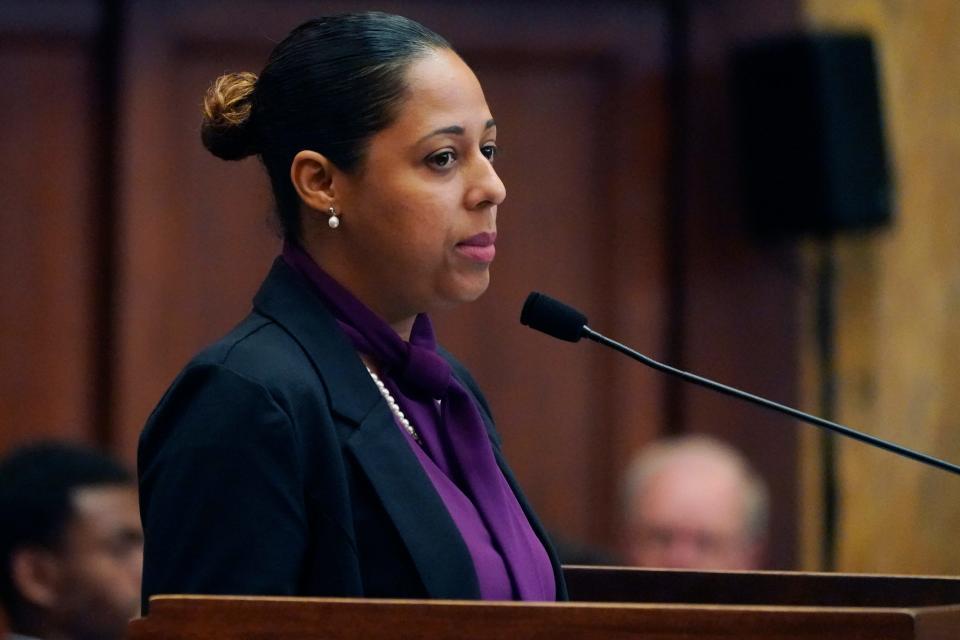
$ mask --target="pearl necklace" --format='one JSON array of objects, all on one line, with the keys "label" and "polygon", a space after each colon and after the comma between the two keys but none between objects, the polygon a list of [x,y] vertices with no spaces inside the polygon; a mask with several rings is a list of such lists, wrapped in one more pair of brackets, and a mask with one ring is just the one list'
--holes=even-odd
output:
[{"label": "pearl necklace", "polygon": [[381,379],[367,366],[367,370],[378,389],[391,410],[395,418],[419,445],[423,446],[421,438],[396,401]]}]

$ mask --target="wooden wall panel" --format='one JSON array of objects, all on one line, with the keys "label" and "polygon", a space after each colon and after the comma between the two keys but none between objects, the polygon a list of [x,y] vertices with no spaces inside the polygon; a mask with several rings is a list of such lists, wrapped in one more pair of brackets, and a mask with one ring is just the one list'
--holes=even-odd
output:
[{"label": "wooden wall panel", "polygon": [[118,392],[114,418],[118,426],[117,451],[132,460],[142,424],[170,382],[194,352],[225,333],[249,311],[251,298],[280,246],[276,236],[267,226],[271,205],[267,181],[255,159],[229,164],[214,157],[202,147],[199,135],[201,98],[210,82],[226,70],[260,69],[270,44],[254,38],[246,48],[228,42],[219,47],[185,38],[176,30],[174,10],[146,2],[132,13],[128,64],[125,73],[126,89],[120,261]]},{"label": "wooden wall panel", "polygon": [[94,297],[97,238],[94,220],[97,175],[93,142],[95,138],[94,105],[90,88],[93,78],[93,37],[97,19],[91,3],[72,2],[45,13],[24,3],[8,6],[0,17],[0,75],[3,79],[5,99],[0,102],[0,235],[5,243],[0,262],[0,451],[38,437],[62,437],[96,444],[94,359],[99,356],[91,339],[96,328]]},{"label": "wooden wall panel", "polygon": [[[960,170],[960,56],[960,5],[951,0],[930,0],[910,4],[880,0],[863,0],[841,3],[808,0],[803,3],[812,27],[866,30],[874,37],[878,52],[888,140],[897,192],[894,227],[868,236],[843,238],[837,245],[837,319],[838,417],[853,426],[945,459],[960,462],[960,420],[960,333],[957,320],[960,309],[960,210],[956,177]],[[840,443],[839,476],[840,495],[838,569],[848,571],[956,574],[960,569],[960,549],[955,541],[960,522],[960,478],[853,443]],[[817,499],[806,500],[807,509],[817,509]]]},{"label": "wooden wall panel", "polygon": [[[801,273],[792,243],[762,244],[750,237],[743,223],[737,159],[736,133],[732,121],[732,98],[729,88],[729,59],[736,47],[745,41],[795,29],[799,17],[795,3],[748,0],[691,3],[689,34],[689,88],[685,144],[684,197],[680,204],[685,223],[680,249],[684,257],[684,302],[677,330],[682,332],[682,366],[703,375],[794,407],[799,399],[797,372],[800,334],[797,303]],[[793,567],[796,550],[796,422],[697,387],[686,386],[682,395],[682,430],[712,433],[740,447],[770,485],[772,522],[769,561],[774,568]]]}]

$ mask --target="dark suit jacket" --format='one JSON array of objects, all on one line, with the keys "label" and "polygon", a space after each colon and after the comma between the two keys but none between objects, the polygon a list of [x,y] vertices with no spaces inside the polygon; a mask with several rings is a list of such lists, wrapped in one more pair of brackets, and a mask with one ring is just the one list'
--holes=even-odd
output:
[{"label": "dark suit jacket", "polygon": [[[393,417],[355,351],[308,283],[278,258],[254,301],[254,310],[237,328],[194,358],[180,374],[154,410],[141,436],[138,454],[141,510],[145,532],[143,597],[165,593],[309,595],[473,599],[480,593],[470,554],[446,508],[395,423]],[[487,404],[467,371],[450,357],[456,376],[476,398],[489,431],[496,459],[552,560],[560,599],[567,597],[557,556],[503,458]]]}]

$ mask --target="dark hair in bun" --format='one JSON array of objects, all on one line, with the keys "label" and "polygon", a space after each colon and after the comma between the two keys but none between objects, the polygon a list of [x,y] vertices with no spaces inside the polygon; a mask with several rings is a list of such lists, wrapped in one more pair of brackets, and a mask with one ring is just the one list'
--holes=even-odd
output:
[{"label": "dark hair in bun", "polygon": [[236,160],[255,154],[259,155],[270,177],[283,233],[288,239],[300,239],[299,199],[288,175],[294,155],[305,148],[321,153],[343,171],[352,172],[361,169],[369,137],[393,123],[406,90],[405,71],[412,62],[434,50],[452,48],[446,40],[413,20],[376,11],[316,18],[297,27],[275,47],[259,77],[247,72],[223,75],[214,82],[205,96],[201,137],[206,148],[221,159]]},{"label": "dark hair in bun", "polygon": [[203,102],[203,121],[201,129],[201,138],[205,147],[216,156],[226,160],[238,160],[258,152],[249,123],[252,108],[250,97],[254,90],[257,78],[255,74],[247,72],[223,74],[208,89]]}]

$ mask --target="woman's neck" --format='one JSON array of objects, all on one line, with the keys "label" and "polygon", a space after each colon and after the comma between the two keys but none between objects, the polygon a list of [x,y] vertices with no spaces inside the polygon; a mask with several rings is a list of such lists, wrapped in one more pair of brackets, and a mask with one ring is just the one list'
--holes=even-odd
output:
[{"label": "woman's neck", "polygon": [[416,319],[416,313],[398,310],[399,305],[383,296],[379,296],[375,293],[382,288],[371,284],[350,268],[346,268],[341,261],[327,259],[331,252],[321,250],[308,242],[304,247],[315,263],[368,308],[383,320],[405,341],[409,341],[413,325]]},{"label": "woman's neck", "polygon": [[409,342],[412,328],[416,318],[415,316],[400,320],[395,322],[387,321],[393,330],[405,341]]}]

